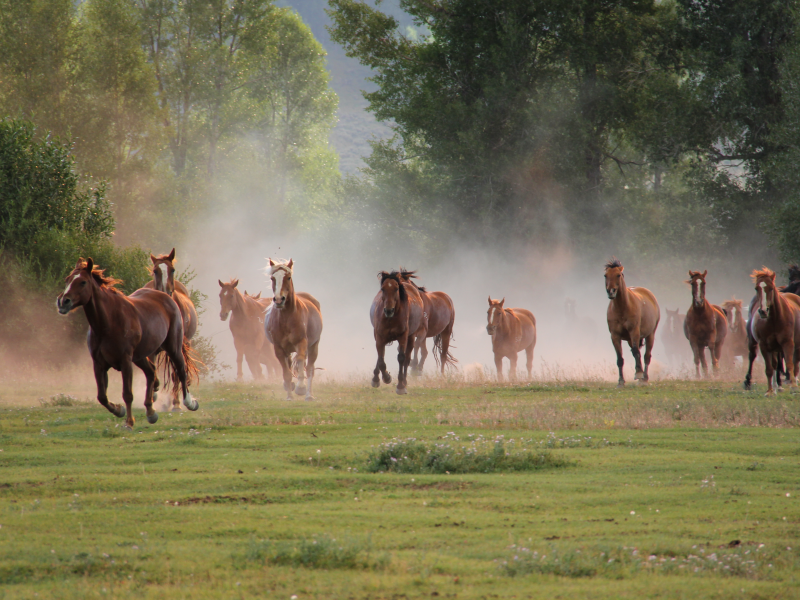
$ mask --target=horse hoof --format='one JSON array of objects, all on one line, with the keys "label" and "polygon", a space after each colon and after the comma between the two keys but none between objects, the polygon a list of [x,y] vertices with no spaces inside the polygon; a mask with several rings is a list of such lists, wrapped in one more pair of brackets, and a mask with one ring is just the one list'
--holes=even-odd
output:
[{"label": "horse hoof", "polygon": [[180,413],[181,411],[181,409],[179,405],[173,405],[171,408],[171,412],[176,413]]},{"label": "horse hoof", "polygon": [[147,419],[150,424],[155,424],[158,420],[158,415],[155,411],[151,414],[147,414]]},{"label": "horse hoof", "polygon": [[306,401],[314,401],[315,399],[316,398],[310,395],[306,395],[305,398]]},{"label": "horse hoof", "polygon": [[112,405],[113,409],[112,411],[115,416],[119,418],[121,418],[125,417],[127,413],[126,408],[122,405]]},{"label": "horse hoof", "polygon": [[644,374],[640,372],[637,372],[635,375],[635,380],[639,380],[644,379]]},{"label": "horse hoof", "polygon": [[198,402],[192,398],[190,393],[187,393],[183,400],[184,405],[188,410],[193,411],[198,410],[199,406]]},{"label": "horse hoof", "polygon": [[625,383],[623,382],[619,382],[617,386],[618,390],[619,388],[623,388],[625,387]]},{"label": "horse hoof", "polygon": [[399,395],[406,395],[407,393],[407,392],[406,388],[398,388],[400,387],[396,388],[396,393]]},{"label": "horse hoof", "polygon": [[294,390],[295,394],[298,395],[302,396],[306,395],[307,390],[305,386],[296,386]]},{"label": "horse hoof", "polygon": [[374,388],[378,388],[380,385],[380,380],[378,379],[375,379],[371,380],[371,386]]},{"label": "horse hoof", "polygon": [[286,400],[289,401],[293,401],[293,396],[292,396],[290,391],[287,395]]},{"label": "horse hoof", "polygon": [[383,382],[388,385],[389,384],[392,382],[392,378],[390,374],[386,374],[382,376]]}]

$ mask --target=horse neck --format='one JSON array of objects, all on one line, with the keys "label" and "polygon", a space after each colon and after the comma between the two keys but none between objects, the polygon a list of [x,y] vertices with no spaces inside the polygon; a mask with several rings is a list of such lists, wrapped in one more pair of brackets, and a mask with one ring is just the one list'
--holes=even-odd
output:
[{"label": "horse neck", "polygon": [[514,321],[513,314],[507,311],[507,309],[502,309],[500,316],[500,321],[499,328],[501,332],[507,335],[511,333],[513,325],[512,321]]},{"label": "horse neck", "polygon": [[296,300],[296,296],[293,283],[293,280],[289,279],[289,286],[283,311],[285,311],[288,309],[289,312],[295,311],[297,305]]},{"label": "horse neck", "polygon": [[631,297],[623,276],[615,298],[611,301],[619,308],[624,308],[627,312],[628,303]]},{"label": "horse neck", "polygon": [[90,302],[84,305],[84,311],[91,329],[98,333],[100,333],[108,329],[109,320],[108,311],[108,303],[110,299],[110,292],[104,289],[96,282],[92,281],[92,296]]},{"label": "horse neck", "polygon": [[770,312],[770,318],[774,317],[776,321],[781,321],[790,309],[787,301],[783,298],[781,293],[775,288],[773,295],[773,304],[772,309]]},{"label": "horse neck", "polygon": [[246,315],[246,299],[243,295],[237,288],[233,288],[234,296],[233,306],[231,311],[233,315],[238,316],[242,316]]}]

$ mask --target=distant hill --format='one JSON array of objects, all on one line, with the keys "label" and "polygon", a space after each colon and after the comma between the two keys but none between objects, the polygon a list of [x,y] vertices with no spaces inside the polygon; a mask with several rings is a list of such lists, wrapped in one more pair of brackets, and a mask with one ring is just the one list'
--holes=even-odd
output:
[{"label": "distant hill", "polygon": [[[371,91],[376,89],[374,84],[366,79],[372,75],[371,69],[346,56],[342,47],[332,42],[325,27],[331,22],[324,10],[328,7],[327,0],[283,0],[277,4],[293,8],[309,26],[328,54],[328,65],[331,75],[331,86],[339,97],[338,122],[329,139],[340,156],[340,168],[343,173],[354,173],[360,167],[364,166],[362,158],[370,153],[368,142],[371,138],[382,138],[392,134],[387,126],[376,121],[373,115],[366,111],[367,103],[361,94],[361,90]],[[380,10],[395,15],[402,23],[407,19],[399,19],[404,14],[399,8],[398,0],[386,0],[380,4]]]}]

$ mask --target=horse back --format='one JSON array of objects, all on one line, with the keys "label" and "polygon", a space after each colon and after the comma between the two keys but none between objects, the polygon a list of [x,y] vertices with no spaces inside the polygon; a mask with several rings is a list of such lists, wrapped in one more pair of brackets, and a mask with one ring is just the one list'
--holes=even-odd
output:
[{"label": "horse back", "polygon": [[427,298],[427,305],[425,305],[425,310],[428,315],[428,320],[427,337],[433,337],[440,334],[447,329],[452,329],[454,322],[455,312],[453,302],[449,295],[443,292],[431,292],[421,294],[423,301]]},{"label": "horse back", "polygon": [[296,301],[302,304],[306,310],[307,315],[306,330],[307,339],[309,344],[313,344],[319,341],[322,329],[322,323],[321,306],[318,300],[310,294],[303,292],[296,292]]},{"label": "horse back", "polygon": [[410,334],[414,334],[424,329],[425,325],[423,316],[424,310],[424,306],[421,294],[415,285],[408,283],[402,283],[407,293],[408,311],[408,330]]},{"label": "horse back", "polygon": [[661,313],[659,305],[655,296],[649,289],[641,287],[628,288],[628,292],[640,300],[641,311],[640,315],[640,334],[643,338],[655,333],[660,320]]},{"label": "horse back", "polygon": [[[121,295],[132,307],[131,315],[135,315],[141,329],[141,338],[134,352],[134,359],[150,356],[160,349],[165,340],[172,334],[183,338],[183,319],[177,303],[167,294],[151,288],[140,288],[127,297]],[[125,323],[126,329],[131,329],[131,323]]]},{"label": "horse back", "polygon": [[727,337],[728,329],[727,314],[721,306],[717,305],[711,305],[715,317],[716,337],[717,342],[723,341]]}]

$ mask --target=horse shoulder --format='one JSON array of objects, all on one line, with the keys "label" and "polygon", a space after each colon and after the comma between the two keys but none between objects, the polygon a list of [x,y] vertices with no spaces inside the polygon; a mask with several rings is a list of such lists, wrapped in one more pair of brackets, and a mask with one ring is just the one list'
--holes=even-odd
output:
[{"label": "horse shoulder", "polygon": [[186,286],[182,283],[176,279],[174,281],[174,289],[188,297],[190,297],[190,292]]},{"label": "horse shoulder", "polygon": [[321,306],[319,302],[315,297],[308,293],[304,292],[296,292],[296,296],[312,303],[321,314]]}]

